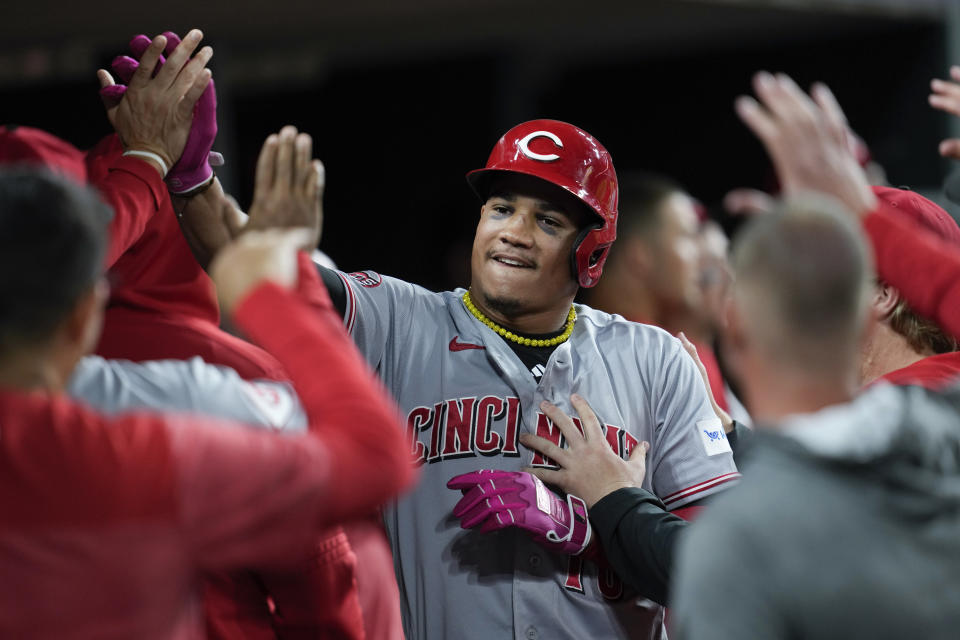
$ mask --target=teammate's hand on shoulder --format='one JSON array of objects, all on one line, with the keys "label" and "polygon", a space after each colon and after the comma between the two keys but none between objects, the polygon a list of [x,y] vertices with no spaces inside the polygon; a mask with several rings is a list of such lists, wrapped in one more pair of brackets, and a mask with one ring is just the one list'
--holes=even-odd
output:
[{"label": "teammate's hand on shoulder", "polygon": [[221,308],[231,314],[239,303],[260,284],[268,281],[290,289],[296,287],[298,270],[297,261],[297,251],[308,248],[312,233],[306,229],[275,230],[245,233],[220,251],[211,264],[209,273],[216,286]]},{"label": "teammate's hand on shoulder", "polygon": [[585,399],[575,393],[570,400],[580,416],[583,432],[578,429],[571,417],[551,403],[543,402],[540,407],[560,430],[568,444],[568,449],[563,449],[547,439],[531,434],[520,434],[520,440],[524,445],[552,459],[561,468],[557,470],[537,468],[526,468],[525,470],[543,480],[583,499],[589,509],[605,496],[621,488],[642,486],[646,471],[646,454],[649,449],[649,442],[640,442],[631,453],[629,460],[624,460],[612,450],[606,440],[598,419]]},{"label": "teammate's hand on shoulder", "polygon": [[257,164],[253,202],[248,212],[249,217],[244,230],[299,227],[311,230],[313,249],[319,242],[322,226],[322,196],[325,183],[325,171],[322,163],[312,158],[313,149],[311,137],[305,133],[299,133],[294,126],[286,126],[277,134],[270,135],[262,147]]},{"label": "teammate's hand on shoulder", "polygon": [[714,412],[720,420],[725,432],[730,433],[734,428],[733,418],[717,403],[714,395],[705,366],[700,359],[695,345],[687,338],[683,332],[679,332],[677,336],[686,352],[691,356],[702,378],[706,391]]}]

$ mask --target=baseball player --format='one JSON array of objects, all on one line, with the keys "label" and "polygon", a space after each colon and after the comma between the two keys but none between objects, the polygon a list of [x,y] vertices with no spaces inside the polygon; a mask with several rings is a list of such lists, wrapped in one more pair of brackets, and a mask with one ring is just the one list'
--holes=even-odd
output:
[{"label": "baseball player", "polygon": [[[514,127],[498,141],[485,167],[467,176],[482,205],[473,247],[471,287],[438,293],[370,271],[348,274],[322,270],[322,275],[356,343],[399,402],[407,420],[407,440],[411,456],[422,471],[420,486],[388,511],[385,522],[394,552],[406,634],[410,638],[664,637],[662,607],[623,586],[614,573],[581,553],[591,539],[582,504],[547,491],[536,495],[563,523],[549,531],[525,531],[518,525],[495,531],[489,520],[472,523],[482,529],[464,531],[454,510],[462,495],[447,486],[471,490],[463,475],[480,471],[519,472],[523,467],[550,468],[551,461],[520,445],[519,434],[536,434],[560,443],[560,432],[540,406],[545,400],[573,417],[572,392],[590,400],[611,447],[625,459],[641,441],[650,442],[649,472],[643,484],[675,511],[723,489],[739,476],[697,370],[676,339],[663,331],[572,303],[580,286],[592,287],[600,277],[607,251],[616,236],[617,180],[610,154],[592,136],[571,124],[539,119]],[[531,523],[538,503],[528,504]]]}]

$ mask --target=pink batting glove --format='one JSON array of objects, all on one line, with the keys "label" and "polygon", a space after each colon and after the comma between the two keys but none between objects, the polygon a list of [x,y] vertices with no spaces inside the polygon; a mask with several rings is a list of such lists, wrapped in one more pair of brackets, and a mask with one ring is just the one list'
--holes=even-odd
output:
[{"label": "pink batting glove", "polygon": [[537,478],[529,473],[484,469],[454,477],[447,484],[448,488],[462,491],[463,496],[454,508],[453,515],[461,519],[462,529],[478,527],[483,533],[509,527],[515,527],[531,533],[535,541],[550,550],[578,556],[589,544],[592,534],[584,501],[569,493],[565,502],[550,490]]},{"label": "pink batting glove", "polygon": [[[180,158],[170,169],[165,179],[171,193],[178,195],[186,194],[210,181],[213,176],[213,166],[223,166],[223,156],[211,150],[217,133],[215,84],[212,79],[195,105],[192,126],[185,146]],[[113,70],[122,81],[128,83],[139,65],[136,59],[126,56],[117,56],[111,65]],[[120,101],[127,88],[123,83],[101,88],[100,95],[111,101]],[[144,35],[137,35],[130,42],[131,52],[139,59],[152,40]],[[176,34],[168,31],[163,34],[167,39],[165,54],[169,56],[182,40]],[[154,71],[154,75],[166,61],[162,55]]]}]

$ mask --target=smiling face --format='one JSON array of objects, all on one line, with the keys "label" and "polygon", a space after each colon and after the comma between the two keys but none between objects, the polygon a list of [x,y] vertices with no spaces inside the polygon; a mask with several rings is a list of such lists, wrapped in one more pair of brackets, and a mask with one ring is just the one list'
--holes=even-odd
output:
[{"label": "smiling face", "polygon": [[[562,325],[578,287],[572,274],[571,253],[579,231],[590,221],[583,205],[573,196],[556,186],[521,174],[508,174],[497,179],[488,191],[489,196],[483,206],[473,245],[471,290],[474,301],[494,321],[528,332],[550,332]],[[538,320],[529,326],[522,319],[536,316]]]}]

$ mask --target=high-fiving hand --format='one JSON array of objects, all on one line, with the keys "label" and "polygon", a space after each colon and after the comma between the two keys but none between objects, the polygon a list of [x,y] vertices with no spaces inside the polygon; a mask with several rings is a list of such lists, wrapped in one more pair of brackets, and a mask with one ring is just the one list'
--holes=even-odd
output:
[{"label": "high-fiving hand", "polygon": [[770,156],[785,196],[791,196],[806,192],[818,192],[837,199],[855,214],[864,215],[876,207],[876,200],[864,171],[856,157],[849,139],[850,133],[846,118],[831,91],[824,84],[815,84],[809,97],[786,75],[761,72],[755,75],[753,84],[757,99],[745,95],[737,99],[735,107],[740,118],[762,142]]},{"label": "high-fiving hand", "polygon": [[181,158],[191,130],[194,107],[210,82],[211,72],[206,67],[213,54],[211,47],[204,47],[192,57],[203,36],[199,30],[193,29],[170,53],[164,64],[156,69],[168,44],[167,36],[157,36],[150,41],[129,80],[129,85],[118,102],[108,88],[116,84],[110,73],[103,69],[97,71],[102,90],[106,92],[107,115],[126,149],[150,152],[160,157],[169,169]]}]

